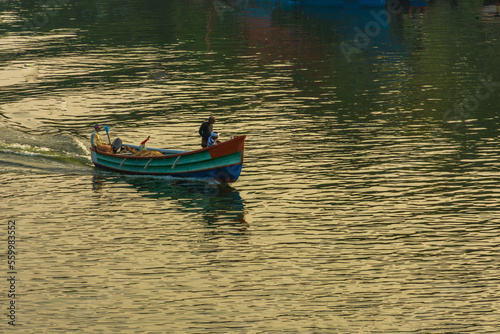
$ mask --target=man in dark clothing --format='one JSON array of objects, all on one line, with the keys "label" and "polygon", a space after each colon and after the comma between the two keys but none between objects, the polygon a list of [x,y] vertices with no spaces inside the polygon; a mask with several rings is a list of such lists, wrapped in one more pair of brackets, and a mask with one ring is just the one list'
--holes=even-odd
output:
[{"label": "man in dark clothing", "polygon": [[213,123],[214,125],[216,119],[214,116],[210,116],[206,122],[202,123],[201,127],[200,125],[199,133],[202,138],[201,146],[204,148],[208,147],[207,146],[208,140],[211,135],[213,131]]}]

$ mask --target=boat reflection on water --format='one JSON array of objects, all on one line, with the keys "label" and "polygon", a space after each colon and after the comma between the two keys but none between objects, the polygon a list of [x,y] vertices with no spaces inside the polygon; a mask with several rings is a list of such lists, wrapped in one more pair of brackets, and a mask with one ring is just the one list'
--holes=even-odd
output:
[{"label": "boat reflection on water", "polygon": [[110,188],[134,188],[141,197],[159,200],[166,200],[172,203],[182,211],[202,217],[206,227],[212,229],[211,234],[229,234],[238,235],[245,234],[249,226],[245,218],[245,211],[243,201],[238,191],[226,184],[221,184],[211,181],[165,177],[149,176],[117,175],[103,170],[95,170],[92,178],[93,192],[103,196]]},{"label": "boat reflection on water", "polygon": [[483,10],[483,18],[488,19],[492,19],[500,17],[500,0],[486,0],[484,1]]},{"label": "boat reflection on water", "polygon": [[428,1],[424,0],[410,0],[410,4],[409,13],[411,19],[416,18],[416,16],[420,14],[421,15],[425,14],[425,17],[428,18],[429,12],[429,10]]}]

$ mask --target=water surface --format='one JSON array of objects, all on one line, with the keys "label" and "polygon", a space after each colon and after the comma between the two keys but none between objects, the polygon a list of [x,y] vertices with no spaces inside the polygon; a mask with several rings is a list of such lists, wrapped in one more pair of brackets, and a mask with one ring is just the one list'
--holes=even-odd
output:
[{"label": "water surface", "polygon": [[[322,8],[267,1],[93,1],[83,4],[67,1],[45,6],[30,2],[2,2],[0,9],[0,177],[3,221],[17,220],[17,323],[14,329],[4,316],[1,326],[9,331],[32,333],[496,333],[499,324],[499,184],[498,89],[499,20],[493,7],[481,1],[432,1],[427,13],[411,13],[405,1],[387,26],[371,32],[369,44],[356,44],[356,34],[372,24],[380,10],[353,6]],[[223,141],[234,135],[247,135],[244,167],[239,181],[228,186],[206,181],[115,174],[93,168],[89,159],[89,137],[96,122],[111,127],[110,137],[137,145],[150,134],[152,147],[192,150],[199,148],[198,126],[212,113]],[[347,43],[360,50],[348,58],[342,48]]]}]

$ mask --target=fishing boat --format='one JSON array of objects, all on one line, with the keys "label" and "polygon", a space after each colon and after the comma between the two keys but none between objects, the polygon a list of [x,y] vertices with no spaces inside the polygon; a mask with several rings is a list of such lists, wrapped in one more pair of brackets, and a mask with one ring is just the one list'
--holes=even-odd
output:
[{"label": "fishing boat", "polygon": [[[99,151],[92,147],[91,150],[91,157],[92,161],[96,167],[102,168],[118,172],[147,175],[165,175],[177,177],[200,178],[207,178],[216,180],[220,182],[235,182],[240,175],[242,167],[244,155],[244,143],[246,136],[237,136],[232,139],[207,148],[191,151],[185,151],[165,149],[149,148],[146,150],[156,152],[157,155],[151,156],[140,156],[130,152],[126,153],[107,153]],[[130,145],[126,146],[138,150],[140,146]]]}]

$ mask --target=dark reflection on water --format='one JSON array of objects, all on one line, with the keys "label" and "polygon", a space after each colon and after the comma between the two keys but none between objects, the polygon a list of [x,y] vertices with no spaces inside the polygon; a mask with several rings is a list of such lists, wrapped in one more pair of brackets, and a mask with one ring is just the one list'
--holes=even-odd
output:
[{"label": "dark reflection on water", "polygon": [[110,175],[110,173],[96,170],[92,179],[93,191],[99,194],[106,191],[107,185],[112,184],[113,187],[130,187],[138,192],[141,197],[153,199],[164,199],[181,204],[179,210],[188,213],[198,215],[203,218],[206,224],[207,228],[214,229],[212,233],[217,234],[218,227],[224,227],[227,231],[230,227],[232,233],[245,234],[249,226],[245,218],[245,211],[243,200],[238,191],[227,184],[221,184],[209,181],[187,180],[165,177],[131,176],[122,176]]}]

